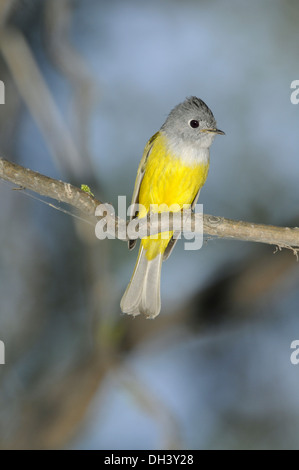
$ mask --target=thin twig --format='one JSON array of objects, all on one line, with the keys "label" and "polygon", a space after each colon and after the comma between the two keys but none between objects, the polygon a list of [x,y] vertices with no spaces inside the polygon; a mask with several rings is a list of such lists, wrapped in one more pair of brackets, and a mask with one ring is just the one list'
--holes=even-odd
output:
[{"label": "thin twig", "polygon": [[[70,184],[50,178],[16,164],[10,162],[0,157],[0,178],[40,194],[68,204],[83,212],[86,215],[94,217],[95,225],[100,218],[95,215],[96,209],[103,203],[91,195]],[[274,245],[283,248],[291,249],[296,254],[299,249],[299,228],[280,227],[233,220],[204,214],[203,217],[203,230],[204,234],[220,238],[226,238],[238,240],[256,242]],[[115,237],[126,241],[128,237],[124,231],[124,227],[126,227],[126,221],[115,216],[114,210],[111,210],[111,206],[107,205],[107,210],[104,216],[108,228],[112,226],[115,232]],[[158,220],[152,222],[145,218],[139,220],[139,229],[145,234],[150,227],[152,234],[166,231],[162,221]],[[198,231],[198,227],[202,227],[200,214],[191,214],[191,228],[196,234]],[[172,228],[172,219],[170,216],[170,223],[168,229]]]}]

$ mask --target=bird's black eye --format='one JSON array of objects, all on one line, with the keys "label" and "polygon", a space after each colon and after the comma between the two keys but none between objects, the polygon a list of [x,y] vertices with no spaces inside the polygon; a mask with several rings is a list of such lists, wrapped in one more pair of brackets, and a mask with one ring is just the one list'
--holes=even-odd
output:
[{"label": "bird's black eye", "polygon": [[191,120],[190,119],[189,124],[192,128],[198,128],[199,126],[199,121],[197,120]]}]

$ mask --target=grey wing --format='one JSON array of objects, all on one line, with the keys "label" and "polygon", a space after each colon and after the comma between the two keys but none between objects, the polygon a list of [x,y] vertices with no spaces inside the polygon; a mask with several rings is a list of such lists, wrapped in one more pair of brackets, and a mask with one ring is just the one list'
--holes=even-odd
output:
[{"label": "grey wing", "polygon": [[191,205],[191,210],[194,210],[195,206],[197,203],[200,193],[201,188],[200,188],[197,193]]},{"label": "grey wing", "polygon": [[[131,206],[130,221],[137,217],[138,212],[137,208],[135,209],[136,206],[139,202],[139,197],[140,187],[144,176],[146,164],[149,155],[153,146],[155,140],[158,134],[159,133],[155,133],[147,143],[144,150],[143,156],[139,165],[133,193],[132,197]],[[131,251],[135,246],[138,240],[128,240],[128,247]]]},{"label": "grey wing", "polygon": [[[171,238],[164,252],[163,257],[163,261],[165,261],[168,259],[172,252],[178,240],[178,234],[181,232],[175,232],[173,236]],[[199,189],[191,205],[191,210],[194,210],[194,208],[197,203],[199,197],[200,191],[200,189]]]},{"label": "grey wing", "polygon": [[[141,167],[140,167],[137,174],[135,185],[132,198],[131,205],[130,221],[135,218],[136,218],[138,211],[137,212],[134,207],[135,205],[135,208],[139,201],[139,194],[141,183],[142,182],[145,171],[145,169]],[[137,242],[137,238],[133,240],[129,240],[128,242],[128,246],[129,250],[135,249],[134,248]]]},{"label": "grey wing", "polygon": [[178,238],[177,237],[180,232],[175,232],[173,236],[171,238],[164,252],[163,257],[163,261],[165,261],[168,259],[172,252],[178,240]]}]

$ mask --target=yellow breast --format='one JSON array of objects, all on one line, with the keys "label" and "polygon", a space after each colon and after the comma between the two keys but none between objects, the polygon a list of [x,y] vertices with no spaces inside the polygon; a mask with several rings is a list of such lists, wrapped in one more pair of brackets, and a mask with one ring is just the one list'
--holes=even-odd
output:
[{"label": "yellow breast", "polygon": [[[207,177],[209,166],[208,160],[199,162],[194,161],[192,164],[188,164],[181,158],[172,153],[168,147],[164,136],[160,132],[155,140],[151,151],[146,163],[145,172],[140,188],[139,197],[139,203],[143,205],[145,209],[139,213],[139,217],[144,217],[149,210],[151,204],[160,205],[166,205],[157,212],[167,211],[167,208],[173,204],[177,204],[182,208],[184,204],[191,204],[200,188],[204,185]],[[147,252],[148,259],[154,258],[159,252],[164,252],[164,251],[173,233],[169,232],[169,238],[166,240],[159,238],[155,240],[149,237],[143,239],[142,243]]]}]

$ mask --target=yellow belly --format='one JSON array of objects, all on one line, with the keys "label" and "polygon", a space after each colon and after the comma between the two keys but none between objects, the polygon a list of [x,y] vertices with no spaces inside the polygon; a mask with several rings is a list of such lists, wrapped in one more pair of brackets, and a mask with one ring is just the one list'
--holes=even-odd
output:
[{"label": "yellow belly", "polygon": [[[167,207],[161,208],[157,210],[150,209],[150,204],[170,206],[177,203],[180,208],[185,204],[191,204],[200,188],[204,185],[208,174],[209,164],[205,163],[186,165],[182,159],[172,155],[165,145],[165,138],[160,134],[155,140],[153,147],[147,161],[145,172],[140,188],[139,197],[139,203],[143,205],[145,209],[139,213],[139,217],[144,217],[149,210],[158,212],[167,211]],[[160,253],[164,252],[173,233],[174,232],[168,232],[165,240],[166,233],[163,233],[163,239],[159,236],[143,238],[141,242],[146,251],[146,255],[149,260],[153,259]]]}]

